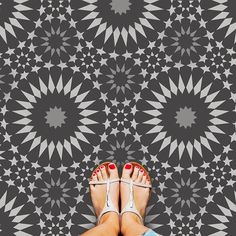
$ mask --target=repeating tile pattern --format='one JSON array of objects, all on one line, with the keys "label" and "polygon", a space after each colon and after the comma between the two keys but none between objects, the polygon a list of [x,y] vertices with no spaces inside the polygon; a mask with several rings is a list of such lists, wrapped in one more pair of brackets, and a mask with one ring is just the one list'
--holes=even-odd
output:
[{"label": "repeating tile pattern", "polygon": [[94,167],[106,160],[114,162],[120,169],[127,161],[139,161],[149,170],[153,183],[152,195],[145,220],[146,225],[163,236],[214,236],[235,236],[236,202],[236,57],[236,0],[135,0],[0,0],[0,187],[0,234],[22,236],[35,235],[74,236],[82,233],[97,224],[89,193],[88,179]]}]

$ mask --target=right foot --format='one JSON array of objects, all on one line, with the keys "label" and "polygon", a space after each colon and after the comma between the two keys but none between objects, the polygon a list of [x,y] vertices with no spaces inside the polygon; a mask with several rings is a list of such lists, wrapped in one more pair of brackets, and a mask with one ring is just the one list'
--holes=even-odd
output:
[{"label": "right foot", "polygon": [[[145,214],[145,213],[149,198],[150,198],[150,188],[146,188],[138,186],[133,185],[133,199],[137,209],[143,219]],[[150,181],[148,180],[146,175],[143,169],[139,169],[138,167],[132,165],[132,163],[127,163],[124,167],[122,173],[122,178],[128,180],[132,179],[134,183],[139,183],[146,184],[150,185]],[[122,182],[120,183],[121,201],[121,209],[123,210],[129,200],[129,184]],[[124,213],[122,218],[125,217],[135,217],[141,224],[141,219],[135,214],[131,212],[127,212],[125,213]]]},{"label": "right foot", "polygon": [[[96,184],[98,185],[90,185],[91,197],[92,201],[95,211],[97,217],[99,216],[103,209],[105,205],[106,197],[106,184],[102,185]],[[106,169],[104,165],[100,165],[93,174],[91,178],[92,181],[103,181],[109,179],[107,178],[114,179],[119,178],[118,173],[117,167],[114,163],[110,163],[108,166],[108,172]],[[119,192],[119,182],[115,182],[110,184],[110,192],[111,200],[116,208],[116,209],[120,209],[118,208]],[[101,218],[100,222],[102,222],[102,220],[107,214],[111,215],[110,212],[104,214]],[[113,213],[114,216],[119,216],[115,213]]]}]

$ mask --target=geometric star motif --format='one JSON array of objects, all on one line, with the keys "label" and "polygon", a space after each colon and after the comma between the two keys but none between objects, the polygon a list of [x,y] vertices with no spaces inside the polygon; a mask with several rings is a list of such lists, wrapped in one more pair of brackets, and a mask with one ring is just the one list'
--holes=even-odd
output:
[{"label": "geometric star motif", "polygon": [[236,23],[235,10],[234,12],[235,6],[235,1],[233,0],[211,0],[211,3],[215,3],[213,4],[215,5],[207,9],[211,14],[213,12],[215,16],[210,20],[213,22],[217,21],[216,22],[218,23],[218,28],[217,26],[216,32],[220,30],[221,34],[221,35],[224,39],[232,35],[233,43],[236,43]]},{"label": "geometric star motif", "polygon": [[135,141],[132,135],[125,135],[121,133],[118,133],[120,134],[116,136],[114,135],[109,135],[106,141],[108,141],[101,144],[103,151],[99,152],[99,156],[101,160],[105,159],[112,162],[116,164],[119,169],[124,163],[125,163],[129,161],[133,161],[137,160],[139,156],[142,156],[142,152],[141,152],[139,143]]},{"label": "geometric star motif", "polygon": [[131,84],[133,83],[131,79],[135,76],[131,74],[129,74],[132,68],[126,69],[124,64],[121,69],[117,64],[116,69],[117,70],[112,70],[114,69],[110,68],[110,74],[109,74],[106,76],[111,79],[108,82],[107,80],[107,84],[111,84],[110,90],[116,89],[115,90],[115,91],[117,95],[120,91],[124,94],[125,94],[125,90],[131,90],[130,85]]},{"label": "geometric star motif", "polygon": [[27,158],[24,156],[19,155],[15,155],[10,161],[10,168],[4,165],[2,165],[4,168],[4,173],[1,179],[9,185],[7,186],[14,186],[18,187],[19,192],[21,192],[25,193],[31,192],[32,184],[35,180],[36,173],[38,169],[39,165],[36,163],[29,162]]},{"label": "geometric star motif", "polygon": [[61,53],[60,55],[61,51],[67,52],[66,51],[64,47],[70,45],[65,41],[68,40],[68,37],[65,37],[66,31],[62,31],[61,27],[60,26],[56,29],[54,29],[53,30],[52,25],[50,31],[46,31],[46,28],[45,31],[46,37],[41,38],[45,41],[43,45],[44,46],[46,46],[45,50],[44,54],[45,53],[50,50],[51,56],[55,53],[60,57]]},{"label": "geometric star motif", "polygon": [[39,225],[41,229],[41,233],[40,236],[50,236],[48,235],[55,236],[72,236],[72,234],[70,232],[71,227],[74,226],[70,218],[69,220],[66,214],[61,214],[58,216],[53,216],[50,214],[41,214],[41,217]]},{"label": "geometric star motif", "polygon": [[10,73],[11,71],[11,67],[9,65],[3,66],[4,62],[4,59],[2,58],[2,54],[0,54],[1,61],[0,62],[0,90],[3,92],[8,92],[12,90],[13,88],[17,83],[18,82],[13,81],[13,77]]},{"label": "geometric star motif", "polygon": [[6,42],[4,43],[8,43],[8,33],[15,38],[17,38],[17,32],[22,31],[20,32],[24,32],[25,30],[24,25],[26,24],[21,24],[26,21],[31,24],[31,19],[27,18],[27,13],[31,12],[32,14],[33,8],[29,6],[30,1],[28,0],[1,0],[0,3],[0,40],[1,38]]},{"label": "geometric star motif", "polygon": [[90,213],[89,211],[90,214],[86,213],[87,214],[82,213],[81,216],[85,219],[83,220],[87,223],[85,224],[80,224],[79,226],[86,229],[89,229],[95,226],[96,220],[95,214],[94,210],[92,206],[88,204],[86,204],[86,208],[84,207],[88,212],[89,209]]},{"label": "geometric star motif", "polygon": [[11,74],[15,77],[20,77],[20,79],[26,79],[29,73],[37,71],[39,69],[38,62],[42,62],[41,57],[36,55],[34,49],[34,47],[31,41],[29,40],[22,42],[19,43],[17,48],[10,48],[4,53],[1,56],[5,62],[6,67],[9,66],[11,70]]},{"label": "geometric star motif", "polygon": [[233,186],[236,182],[236,170],[235,170],[230,167],[231,161],[226,154],[222,154],[222,155],[215,156],[215,158],[210,162],[205,162],[199,167],[198,172],[200,176],[200,178],[207,182],[208,191],[211,192],[212,195],[218,193],[222,193],[226,186]]},{"label": "geometric star motif", "polygon": [[69,22],[65,21],[59,21],[58,19],[54,19],[51,21],[45,21],[35,29],[33,41],[36,48],[35,50],[38,54],[42,56],[43,61],[49,62],[49,61],[53,64],[59,64],[61,60],[64,62],[69,60],[70,56],[76,54],[76,46],[78,45],[79,39],[78,41],[79,36],[75,28],[70,26]]},{"label": "geometric star motif", "polygon": [[206,50],[206,54],[200,56],[200,59],[196,66],[203,68],[204,72],[211,72],[215,77],[217,79],[223,80],[228,79],[228,77],[232,74],[231,70],[236,64],[236,54],[233,48],[228,48],[224,46],[222,42],[212,41],[205,46]]},{"label": "geometric star motif", "polygon": [[168,224],[167,222],[163,223],[162,221],[161,223],[161,219],[163,220],[165,216],[164,216],[166,209],[164,208],[166,207],[161,204],[161,210],[159,207],[157,212],[157,206],[160,206],[159,202],[155,202],[155,204],[151,204],[147,207],[146,212],[145,221],[145,225],[149,228],[156,231],[157,233],[160,227],[160,229],[167,226]]},{"label": "geometric star motif", "polygon": [[59,173],[59,170],[54,170],[50,173],[45,171],[41,176],[41,177],[35,180],[33,195],[35,199],[35,205],[41,209],[45,213],[50,213],[55,216],[63,213],[67,213],[70,207],[77,204],[76,199],[78,196],[78,191],[76,181],[72,179],[68,173],[63,171]]},{"label": "geometric star motif", "polygon": [[[92,152],[92,144],[99,141],[98,132],[95,132],[98,122],[96,117],[99,107],[94,104],[99,103],[99,95],[92,89],[91,81],[87,80],[81,81],[79,83],[79,78],[75,81],[73,75],[68,81],[62,80],[62,76],[55,82],[50,75],[47,84],[39,77],[36,86],[35,81],[22,83],[22,90],[16,90],[14,94],[20,95],[14,101],[14,106],[9,109],[12,114],[17,114],[15,121],[9,121],[9,127],[15,127],[16,129],[13,133],[13,142],[17,142],[20,148],[27,147],[27,155],[33,150],[37,150],[39,159],[46,149],[47,150],[49,161],[56,150],[58,152],[54,154],[59,156],[60,160],[65,154],[72,158],[73,156],[72,147],[81,152]],[[45,120],[45,116],[50,107],[56,107],[61,107],[63,111],[65,111],[67,115],[64,121],[64,115],[55,117],[49,114]],[[52,124],[49,127],[47,123]],[[93,136],[93,140],[89,139]],[[64,124],[60,126],[63,122]]]},{"label": "geometric star motif", "polygon": [[206,203],[206,200],[209,194],[207,190],[205,185],[201,179],[199,182],[199,176],[197,172],[192,173],[190,174],[184,170],[179,173],[172,173],[170,179],[163,184],[163,195],[166,197],[165,204],[167,207],[171,208],[171,212],[185,216],[187,216],[192,213],[196,213],[200,211],[200,207],[204,207]]},{"label": "geometric star motif", "polygon": [[80,39],[79,43],[76,48],[76,55],[70,56],[70,59],[68,63],[72,69],[76,72],[82,72],[85,78],[91,79],[92,75],[94,77],[99,75],[101,66],[106,65],[109,55],[102,49],[98,49],[93,47],[92,43],[84,40],[83,39],[82,35],[79,35],[79,33],[75,36]]},{"label": "geometric star motif", "polygon": [[193,64],[193,62],[198,62],[200,55],[204,55],[206,50],[203,46],[206,46],[209,39],[207,39],[211,36],[209,33],[198,21],[194,21],[190,22],[186,20],[186,21],[182,22],[174,21],[171,28],[167,28],[163,38],[163,42],[166,48],[165,51],[166,54],[171,57],[172,60],[176,62],[180,62],[186,65]]},{"label": "geometric star motif", "polygon": [[129,100],[125,99],[126,100],[122,102],[118,102],[115,98],[114,100],[109,100],[107,101],[105,106],[106,118],[105,125],[106,133],[111,134],[115,134],[115,135],[120,132],[127,134],[135,133],[135,129],[137,124],[134,119],[134,116],[136,112],[135,106],[135,102],[133,100]]},{"label": "geometric star motif", "polygon": [[[236,193],[233,189],[230,189],[230,191],[226,193],[224,191],[224,195],[220,195],[220,198],[215,196],[215,202],[212,204],[211,202],[211,206],[209,203],[209,213],[205,216],[208,217],[213,217],[214,222],[210,221],[213,223],[204,223],[209,227],[211,228],[211,232],[213,228],[215,232],[211,234],[209,234],[209,236],[222,235],[233,235],[236,229],[235,221],[236,217]],[[232,198],[230,195],[232,191]]]},{"label": "geometric star motif", "polygon": [[51,20],[56,18],[65,20],[69,18],[71,18],[70,17],[72,10],[70,6],[70,4],[71,0],[39,0],[41,1],[41,5],[39,10],[40,14],[40,18],[44,20],[45,19],[51,21]]},{"label": "geometric star motif", "polygon": [[174,19],[180,21],[180,23],[183,18],[185,19],[189,19],[191,21],[195,20],[199,20],[201,16],[202,10],[200,5],[201,1],[197,0],[181,0],[183,1],[175,0],[171,0],[171,5],[169,9],[168,9],[170,13],[171,17],[169,18]]},{"label": "geometric star motif", "polygon": [[[147,105],[145,107],[137,104],[137,109],[144,113],[146,117],[137,127],[144,127],[146,131],[144,136],[142,137],[144,142],[151,142],[146,145],[152,145],[155,150],[159,149],[159,152],[167,148],[169,149],[169,158],[177,149],[180,160],[185,150],[192,160],[194,149],[202,157],[205,148],[211,152],[213,152],[212,148],[215,144],[222,145],[218,137],[219,134],[227,136],[226,132],[224,129],[225,126],[231,127],[230,122],[225,119],[227,113],[230,118],[229,111],[227,105],[227,99],[223,99],[221,95],[221,89],[216,89],[214,84],[208,82],[206,86],[202,77],[196,82],[192,76],[184,83],[182,78],[180,75],[179,78],[175,78],[175,81],[169,77],[169,83],[153,80],[150,81],[149,86],[150,90],[146,89],[141,95]],[[187,105],[193,107],[198,118],[196,125],[185,131],[179,127],[176,127],[177,125],[173,115],[174,110]],[[150,91],[152,93],[148,95]],[[152,96],[152,101],[150,98]]]},{"label": "geometric star motif", "polygon": [[107,95],[111,99],[117,98],[119,101],[125,98],[129,99],[133,98],[135,91],[140,90],[140,84],[143,80],[139,67],[134,65],[134,62],[129,60],[125,60],[121,57],[117,57],[116,60],[112,58],[107,61],[106,65],[101,67],[100,71],[100,75],[98,77],[98,81],[101,85],[101,91]]},{"label": "geometric star motif", "polygon": [[171,38],[174,40],[174,44],[173,42],[172,46],[176,46],[176,48],[175,53],[179,51],[181,51],[181,55],[182,57],[184,53],[187,53],[189,57],[190,55],[191,50],[196,53],[196,51],[195,47],[201,45],[196,41],[200,38],[196,36],[197,31],[195,31],[191,32],[191,30],[189,26],[188,29],[185,30],[182,26],[180,32],[176,31],[175,32],[176,36]]},{"label": "geometric star motif", "polygon": [[[171,236],[181,235],[182,236],[201,236],[200,231],[202,224],[202,223],[201,219],[197,220],[197,214],[191,214],[187,217],[183,217],[184,218],[182,219],[177,219],[176,221],[170,220],[170,224],[169,222],[172,231],[170,235]],[[182,218],[180,215],[179,217],[181,217]],[[176,216],[178,217],[178,215]]]},{"label": "geometric star motif", "polygon": [[151,0],[153,1],[146,0],[139,2],[134,1],[130,2],[127,0],[119,1],[118,6],[114,0],[109,4],[104,5],[102,0],[97,0],[93,1],[86,0],[77,5],[75,11],[79,17],[78,27],[83,27],[81,26],[86,25],[86,33],[94,32],[93,37],[94,40],[100,39],[100,43],[106,44],[111,38],[112,42],[112,45],[116,46],[120,39],[122,41],[123,45],[127,46],[130,42],[137,44],[140,40],[146,39],[150,33],[150,30],[154,34],[158,28],[160,20],[167,12],[159,4],[160,0]]},{"label": "geometric star motif", "polygon": [[137,65],[141,67],[142,73],[141,73],[144,77],[148,75],[149,77],[151,74],[151,78],[155,78],[158,74],[160,72],[167,72],[172,65],[173,68],[174,63],[170,56],[166,55],[165,51],[165,47],[161,40],[159,39],[164,37],[163,33],[161,33],[156,41],[152,42],[149,42],[148,46],[144,49],[140,49],[134,53],[132,54],[126,53],[122,55],[126,57],[127,58],[131,58],[135,61],[135,65]]},{"label": "geometric star motif", "polygon": [[[0,234],[2,235],[6,235],[27,236],[34,235],[37,231],[34,224],[35,224],[33,215],[34,213],[34,208],[32,208],[32,204],[29,203],[26,198],[24,194],[18,194],[13,187],[9,187],[5,192],[1,193],[0,198],[0,220],[1,218],[0,227]],[[32,232],[33,229],[35,233],[31,234],[30,231]],[[32,216],[31,220],[29,220],[29,216]],[[2,186],[2,181],[1,183],[1,188]]]},{"label": "geometric star motif", "polygon": [[235,236],[236,228],[236,170],[235,166],[236,144],[236,17],[236,0],[53,0],[0,0],[0,236],[76,236],[95,226],[97,218],[92,205],[88,181],[94,168],[106,160],[115,163],[120,170],[128,161],[136,161],[145,166],[152,180],[152,189],[144,220],[147,227],[156,231],[158,235],[181,236]]}]

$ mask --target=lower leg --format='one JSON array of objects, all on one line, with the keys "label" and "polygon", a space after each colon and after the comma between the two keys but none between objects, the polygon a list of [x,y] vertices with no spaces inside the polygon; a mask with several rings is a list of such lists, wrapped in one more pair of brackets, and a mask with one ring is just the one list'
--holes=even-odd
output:
[{"label": "lower leg", "polygon": [[149,228],[145,227],[142,223],[138,216],[133,213],[132,213],[127,212],[123,214],[121,222],[121,231],[123,235],[124,236],[134,236],[143,235],[147,230],[148,232]]},{"label": "lower leg", "polygon": [[[150,192],[149,188],[145,188],[135,185],[133,187],[133,203],[135,204],[136,208],[140,215],[140,217],[135,214],[131,212],[126,212],[122,214],[121,221],[121,231],[124,236],[140,236],[150,229],[145,227],[142,222],[141,218],[144,218],[145,213],[148,202],[150,196]],[[128,181],[133,181],[133,183],[141,184],[150,185],[150,178],[147,172],[145,174],[144,169],[139,168],[131,163],[127,163],[124,167],[122,173],[122,178]],[[125,208],[130,200],[130,190],[131,192],[130,186],[126,183],[121,182],[120,186],[121,198],[121,209],[125,209]]]},{"label": "lower leg", "polygon": [[113,236],[117,236],[119,232],[119,219],[117,214],[113,212],[109,212],[105,214],[104,214],[101,219],[99,225],[98,225],[93,228],[89,230],[80,236],[102,236],[106,235]]},{"label": "lower leg", "polygon": [[[107,186],[104,184],[96,184],[96,182],[103,182],[108,180],[108,178],[112,180],[118,178],[118,171],[113,162],[108,165],[103,164],[96,168],[91,176],[91,180],[95,182],[95,184],[90,184],[91,197],[95,212],[97,218],[101,213],[106,205],[107,193]],[[119,215],[115,212],[109,211],[103,215],[99,221],[98,225],[81,235],[84,236],[104,236],[106,235],[117,236],[119,232]],[[118,205],[119,195],[119,182],[110,183],[110,193],[109,191],[111,201],[116,209],[119,209],[119,203]]]}]

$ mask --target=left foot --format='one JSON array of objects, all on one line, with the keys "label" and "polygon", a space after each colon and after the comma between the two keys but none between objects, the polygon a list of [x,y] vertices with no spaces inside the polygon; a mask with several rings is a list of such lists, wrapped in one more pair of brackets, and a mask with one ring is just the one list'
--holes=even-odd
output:
[{"label": "left foot", "polygon": [[[90,185],[91,197],[92,201],[95,211],[97,217],[99,216],[103,209],[105,205],[106,199],[106,184],[102,185],[99,184],[95,185]],[[107,180],[110,176],[110,179],[114,179],[119,178],[118,173],[117,167],[114,163],[110,163],[108,166],[108,172],[106,169],[105,165],[101,165],[96,169],[92,175],[91,180],[94,181],[102,181]],[[119,182],[115,182],[110,184],[110,191],[111,201],[113,202],[114,206],[118,211],[119,207]],[[102,220],[102,218],[107,217],[105,216],[109,213],[105,213],[102,217],[100,223]],[[114,211],[113,214],[118,216]]]},{"label": "left foot", "polygon": [[[133,185],[133,200],[140,215],[141,215],[143,219],[145,214],[146,209],[150,196],[150,189],[148,188],[141,187]],[[149,185],[150,181],[145,173],[143,168],[139,169],[136,165],[135,167],[131,164],[133,163],[128,163],[124,166],[122,174],[122,178],[128,180],[132,179],[134,183],[140,183]],[[129,200],[130,188],[128,184],[126,183],[121,182],[120,184],[121,198],[121,209],[124,209]],[[137,215],[131,212],[127,212],[123,215],[122,219],[126,217],[127,216],[132,215],[136,218],[141,222],[141,221],[137,216]]]}]

